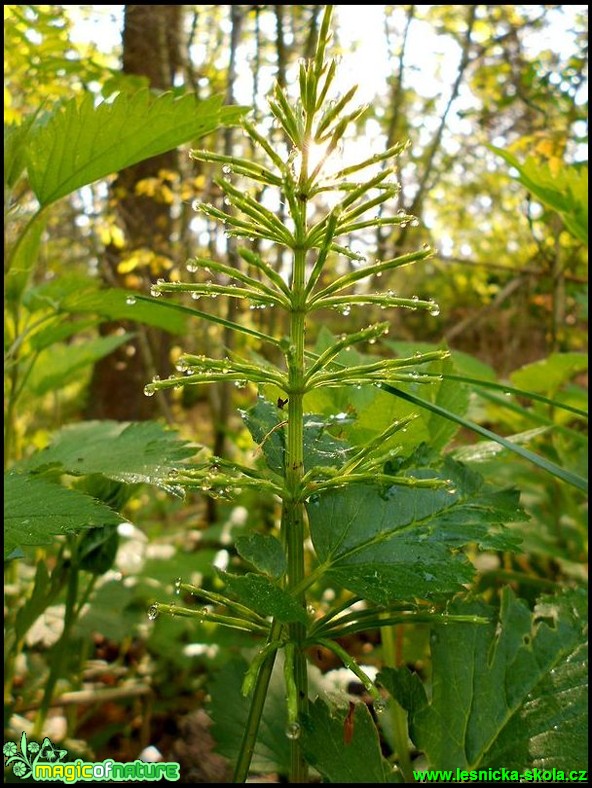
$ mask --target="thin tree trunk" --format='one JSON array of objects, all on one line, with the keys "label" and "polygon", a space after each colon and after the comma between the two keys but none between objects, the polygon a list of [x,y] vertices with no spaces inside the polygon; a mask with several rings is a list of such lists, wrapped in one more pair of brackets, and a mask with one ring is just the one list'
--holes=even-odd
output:
[{"label": "thin tree trunk", "polygon": [[[169,415],[165,397],[146,398],[143,394],[143,385],[155,375],[166,376],[170,371],[170,335],[132,323],[104,325],[104,330],[110,332],[120,327],[136,332],[136,339],[98,363],[94,368],[86,414],[87,418],[110,418],[120,420],[149,419],[160,412]],[[109,285],[126,286],[125,275],[118,270],[123,255],[142,249],[167,259],[172,257],[171,241],[172,221],[169,205],[155,198],[137,193],[137,183],[148,178],[157,178],[162,171],[177,171],[177,152],[171,151],[122,170],[111,190],[111,199],[118,224],[124,229],[125,247],[121,250],[112,245],[105,249],[102,274]],[[147,6],[127,5],[125,9],[123,40],[123,73],[146,77],[151,88],[163,90],[172,88],[180,63],[180,46],[182,6],[174,5]],[[161,273],[144,266],[133,271],[141,280],[140,291],[147,292],[151,282]]]}]

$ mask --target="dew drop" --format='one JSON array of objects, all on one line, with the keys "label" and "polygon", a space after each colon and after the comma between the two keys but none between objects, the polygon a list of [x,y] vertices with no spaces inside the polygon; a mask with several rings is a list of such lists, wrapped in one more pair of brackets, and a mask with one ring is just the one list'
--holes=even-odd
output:
[{"label": "dew drop", "polygon": [[150,621],[153,621],[158,617],[159,613],[159,609],[157,604],[154,604],[149,607],[147,612],[147,616]]},{"label": "dew drop", "polygon": [[136,304],[136,298],[133,296],[128,296],[126,299],[126,304],[130,306]]},{"label": "dew drop", "polygon": [[162,294],[156,285],[152,285],[150,288],[150,295],[155,298],[160,297]]},{"label": "dew drop", "polygon": [[144,394],[146,397],[150,397],[154,396],[155,392],[154,388],[153,390],[149,385],[146,385],[143,390]]},{"label": "dew drop", "polygon": [[341,311],[343,316],[348,316],[351,312],[351,308],[348,306],[344,306],[342,310]]},{"label": "dew drop", "polygon": [[419,301],[419,296],[415,295],[414,294],[411,298],[412,301],[417,302]]},{"label": "dew drop", "polygon": [[385,700],[383,699],[378,699],[373,702],[373,707],[375,711],[377,714],[381,714],[385,711],[387,704]]},{"label": "dew drop", "polygon": [[174,582],[174,591],[175,595],[180,595],[182,579],[179,577],[177,577]]},{"label": "dew drop", "polygon": [[430,308],[429,309],[429,313],[430,315],[435,317],[439,316],[440,312],[440,308],[438,304],[435,302],[431,302]]},{"label": "dew drop", "polygon": [[232,169],[230,165],[227,164],[222,167],[222,172],[225,174],[231,174],[232,170]]},{"label": "dew drop", "polygon": [[309,616],[313,616],[313,618],[316,614],[316,610],[313,605],[308,605],[306,609]]},{"label": "dew drop", "polygon": [[296,740],[300,737],[301,731],[301,725],[297,722],[292,722],[287,725],[285,732],[286,737],[291,740]]},{"label": "dew drop", "polygon": [[192,300],[198,301],[201,297],[201,294],[196,292],[192,292],[191,295]]},{"label": "dew drop", "polygon": [[186,266],[186,270],[191,273],[193,273],[197,272],[199,267],[196,261],[191,260],[187,262]]}]

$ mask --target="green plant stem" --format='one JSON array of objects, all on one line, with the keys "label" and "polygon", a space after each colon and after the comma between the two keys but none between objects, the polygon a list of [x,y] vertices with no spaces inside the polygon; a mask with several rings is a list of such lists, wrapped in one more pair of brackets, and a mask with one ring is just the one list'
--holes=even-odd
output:
[{"label": "green plant stem", "polygon": [[[296,249],[294,256],[294,272],[292,286],[293,303],[291,317],[290,333],[288,407],[285,466],[285,477],[287,496],[284,502],[282,516],[282,531],[287,553],[287,590],[292,591],[300,585],[304,577],[304,506],[299,496],[304,469],[303,413],[305,317],[304,300],[305,249]],[[294,645],[294,677],[297,694],[298,719],[308,711],[308,683],[306,657],[303,648],[303,643],[306,637],[306,627],[300,623],[292,623],[289,628],[290,640]],[[304,760],[299,738],[291,739],[291,781],[295,783],[307,783],[307,766]],[[299,590],[294,596],[305,608],[306,602],[304,590]]]},{"label": "green plant stem", "polygon": [[[395,750],[399,766],[403,775],[405,782],[415,782],[410,757],[408,743],[408,731],[407,714],[397,701],[393,697],[390,707],[391,720]],[[397,627],[393,626],[382,628],[382,641],[384,661],[385,666],[397,667],[396,646]]]},{"label": "green plant stem", "polygon": [[[258,731],[264,707],[276,657],[277,649],[273,649],[262,664],[256,679],[240,750],[235,766],[233,778],[233,783],[242,783],[246,781],[254,750]],[[274,620],[267,642],[270,643],[278,639],[282,624]]]}]

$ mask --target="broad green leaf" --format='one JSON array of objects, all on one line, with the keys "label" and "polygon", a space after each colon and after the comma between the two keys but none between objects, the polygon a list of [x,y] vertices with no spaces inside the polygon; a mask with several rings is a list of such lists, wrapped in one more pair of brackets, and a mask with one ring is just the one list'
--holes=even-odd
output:
[{"label": "broad green leaf", "polygon": [[[75,623],[75,637],[91,638],[94,633],[99,632],[114,641],[120,642],[136,633],[139,626],[145,624],[146,619],[141,608],[137,604],[137,594],[138,584],[128,585],[118,580],[114,580],[103,583],[97,587],[91,598],[91,603],[84,608],[79,619]],[[182,622],[187,626],[187,619]]]},{"label": "broad green leaf", "polygon": [[[419,443],[426,442],[436,448],[444,448],[458,430],[458,425],[431,412],[416,408],[404,402],[393,402],[385,392],[373,386],[316,389],[305,396],[305,408],[328,416],[347,415],[352,424],[344,423],[343,434],[352,445],[359,445],[369,442],[396,420],[412,415],[418,416],[407,427],[404,432],[399,432],[393,439],[393,448],[398,445],[402,454],[410,454]],[[469,393],[461,383],[448,381],[446,376],[455,368],[451,359],[416,367],[420,374],[431,373],[433,377],[429,383],[421,382],[400,383],[402,388],[426,397],[429,401],[462,416],[468,411]],[[376,360],[376,357],[361,353],[352,348],[339,354],[335,362],[343,367]],[[385,346],[392,348],[398,355],[412,357],[415,351],[442,349],[441,345],[406,346],[402,343],[384,342]],[[327,330],[322,330],[315,351],[320,354],[328,346],[334,343],[335,339]]]},{"label": "broad green leaf", "polygon": [[559,172],[554,172],[548,164],[544,164],[533,157],[528,157],[523,164],[507,151],[491,146],[487,146],[519,172],[518,180],[539,200],[559,213],[570,233],[584,244],[588,244],[588,165],[562,165]]},{"label": "broad green leaf", "polygon": [[130,340],[133,335],[129,333],[100,337],[78,344],[71,344],[57,343],[41,352],[38,357],[27,382],[28,388],[35,394],[40,396],[56,389],[61,389],[69,383],[79,378],[81,370],[87,369],[98,360],[108,355],[121,345]]},{"label": "broad green leaf", "polygon": [[[187,318],[185,313],[171,308],[169,303],[148,298],[142,298],[138,293],[117,288],[101,289],[97,281],[87,277],[75,276],[62,276],[52,281],[31,289],[26,294],[26,306],[31,311],[51,309],[57,313],[66,315],[87,314],[97,315],[109,320],[127,320],[153,326],[174,334],[184,333],[187,328]],[[128,299],[135,300],[132,304],[128,303]]]},{"label": "broad green leaf", "polygon": [[93,328],[100,322],[97,318],[75,321],[68,317],[55,316],[57,317],[50,317],[36,328],[31,331],[30,340],[31,348],[35,351],[40,351],[57,343],[62,342],[77,334],[81,334],[89,329]]},{"label": "broad green leaf", "polygon": [[[69,313],[91,313],[99,315],[110,320],[127,320],[159,328],[172,334],[184,334],[187,330],[187,320],[185,316],[177,311],[166,309],[167,305],[160,301],[139,299],[137,293],[116,288],[74,293],[64,299],[60,304],[60,310]],[[134,303],[127,302],[132,299]]]},{"label": "broad green leaf", "polygon": [[255,533],[247,536],[239,536],[235,541],[236,548],[241,557],[260,571],[274,578],[280,577],[286,570],[286,560],[283,548],[279,540],[272,536]]},{"label": "broad green leaf", "polygon": [[425,470],[406,471],[406,475],[418,478],[436,478],[451,479],[457,488],[455,493],[440,489],[393,486],[385,490],[375,486],[360,484],[314,496],[307,505],[312,540],[320,562],[328,576],[343,586],[377,603],[386,604],[394,599],[429,598],[453,592],[473,577],[474,569],[458,548],[474,542],[482,548],[505,550],[516,548],[516,538],[499,524],[525,519],[516,490],[494,491],[487,488],[479,475],[448,459],[441,471]]},{"label": "broad green leaf", "polygon": [[264,616],[272,616],[285,623],[296,622],[307,623],[307,613],[290,594],[267,577],[251,573],[241,576],[220,572],[221,577],[226,585],[227,590],[238,598],[241,603]]},{"label": "broad green leaf", "polygon": [[[211,697],[209,711],[213,720],[212,733],[217,744],[217,751],[223,755],[234,761],[237,757],[246,725],[251,699],[243,696],[241,690],[243,679],[249,665],[243,658],[234,658],[224,665],[209,684],[208,690]],[[285,733],[287,722],[285,690],[281,660],[278,656],[267,695],[251,766],[253,773],[275,773],[288,774],[290,767],[290,742]]]},{"label": "broad green leaf", "polygon": [[331,711],[324,701],[317,699],[310,707],[308,715],[303,719],[302,730],[302,746],[307,762],[321,774],[324,782],[340,784],[393,783],[403,782],[399,773],[395,772],[392,765],[382,756],[378,733],[367,706],[361,702],[356,703],[353,715],[353,735],[349,742],[344,741],[344,725],[347,712],[343,710]]},{"label": "broad green leaf", "polygon": [[55,535],[78,531],[83,528],[117,525],[123,518],[105,505],[75,490],[68,489],[28,474],[10,473],[4,477],[4,556],[8,556],[15,548],[49,544]]},{"label": "broad green leaf", "polygon": [[176,433],[155,422],[120,422],[106,420],[84,422],[67,426],[55,434],[50,445],[18,465],[19,470],[36,471],[53,468],[72,475],[101,474],[111,479],[127,483],[146,483],[157,484],[174,472],[194,451],[186,441],[180,439]]},{"label": "broad green leaf", "polygon": [[156,97],[149,89],[141,89],[134,94],[122,92],[112,100],[95,106],[95,96],[87,92],[82,99],[74,98],[58,106],[46,117],[36,123],[28,138],[27,152],[29,180],[37,198],[42,205],[47,205],[83,186],[145,159],[155,156],[213,131],[220,125],[236,123],[242,114],[241,108],[234,107],[222,108],[222,99],[216,96],[200,102],[192,94],[177,98],[170,92]]},{"label": "broad green leaf", "polygon": [[[468,770],[505,767],[521,771],[532,767],[570,769],[587,768],[587,689],[585,652],[586,598],[582,592],[569,591],[560,596],[542,600],[533,612],[506,587],[503,594],[499,619],[480,626],[455,623],[434,626],[432,637],[432,690],[429,702],[417,679],[391,669],[382,670],[377,679],[408,709],[411,736],[416,745],[425,752],[432,768]],[[492,610],[481,603],[455,604],[453,610],[491,616]]]},{"label": "broad green leaf", "polygon": [[[275,405],[259,397],[254,407],[240,413],[255,442],[261,444],[269,468],[279,473],[283,472],[285,452],[285,433],[283,427],[277,427],[285,419],[287,414]],[[342,441],[331,436],[327,430],[337,422],[314,414],[306,414],[304,418],[304,461],[305,471],[315,467],[340,466],[346,461],[349,447]]]},{"label": "broad green leaf", "polygon": [[586,353],[553,353],[544,359],[524,366],[512,373],[510,377],[513,384],[517,387],[541,394],[546,393],[552,395],[556,393],[559,388],[572,379],[575,375],[588,370],[588,359]]}]

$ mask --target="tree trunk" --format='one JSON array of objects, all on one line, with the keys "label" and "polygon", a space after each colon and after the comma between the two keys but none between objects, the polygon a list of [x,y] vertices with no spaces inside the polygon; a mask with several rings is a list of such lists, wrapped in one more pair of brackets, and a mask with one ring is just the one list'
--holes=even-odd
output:
[{"label": "tree trunk", "polygon": [[[164,397],[145,398],[142,387],[155,375],[166,376],[172,371],[169,356],[171,341],[169,334],[130,323],[112,324],[102,327],[108,333],[120,327],[137,333],[133,341],[97,363],[94,370],[86,413],[88,418],[110,418],[118,420],[139,420],[151,418],[168,410]],[[124,231],[125,243],[123,250],[112,245],[106,248],[102,275],[110,285],[125,286],[125,276],[117,269],[123,256],[142,249],[167,259],[172,257],[171,239],[172,221],[170,206],[159,198],[137,193],[137,183],[148,178],[157,178],[162,171],[177,171],[177,151],[172,151],[144,161],[121,171],[112,187],[110,196],[118,223]],[[151,89],[162,90],[172,89],[180,64],[180,49],[182,5],[126,5],[125,10],[123,40],[123,73],[147,77]],[[140,280],[140,292],[146,293],[152,281],[162,274],[145,265],[132,271]]]}]

